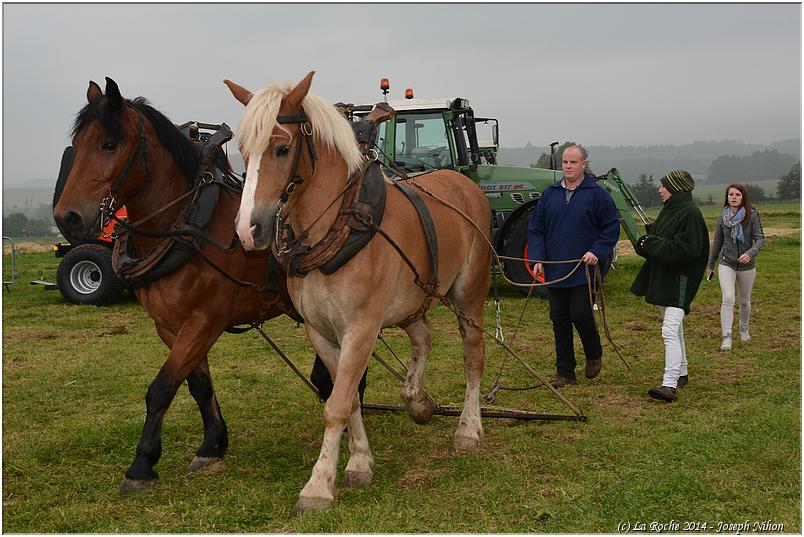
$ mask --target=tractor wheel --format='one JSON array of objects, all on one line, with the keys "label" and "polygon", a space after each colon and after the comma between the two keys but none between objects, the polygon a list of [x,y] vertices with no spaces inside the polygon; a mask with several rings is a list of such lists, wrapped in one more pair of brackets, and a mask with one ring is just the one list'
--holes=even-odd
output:
[{"label": "tractor wheel", "polygon": [[114,273],[111,260],[112,254],[110,248],[97,244],[84,244],[72,248],[62,259],[57,270],[57,282],[59,290],[64,298],[70,302],[77,304],[84,304],[107,305],[116,301],[124,291],[124,286]]},{"label": "tractor wheel", "polygon": [[[512,224],[503,240],[503,244],[500,255],[527,259],[527,230],[529,221],[535,205],[532,209],[518,216],[516,221]],[[533,264],[520,261],[509,260],[504,262],[504,272],[509,280],[519,283],[533,283],[534,276]],[[517,291],[526,296],[530,292],[532,296],[547,297],[548,293],[546,286],[533,287],[532,293],[529,287],[513,286]],[[538,284],[544,281],[543,273],[536,278]]]}]

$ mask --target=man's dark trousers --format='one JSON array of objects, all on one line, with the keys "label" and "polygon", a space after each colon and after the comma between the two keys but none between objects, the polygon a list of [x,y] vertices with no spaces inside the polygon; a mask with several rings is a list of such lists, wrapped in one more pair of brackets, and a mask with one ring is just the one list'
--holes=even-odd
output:
[{"label": "man's dark trousers", "polygon": [[573,324],[578,331],[587,361],[597,359],[602,356],[602,350],[599,333],[596,328],[589,297],[588,285],[564,288],[548,287],[550,306],[550,317],[552,321],[556,345],[556,364],[557,374],[567,379],[576,380],[575,368],[576,364],[573,342]]}]

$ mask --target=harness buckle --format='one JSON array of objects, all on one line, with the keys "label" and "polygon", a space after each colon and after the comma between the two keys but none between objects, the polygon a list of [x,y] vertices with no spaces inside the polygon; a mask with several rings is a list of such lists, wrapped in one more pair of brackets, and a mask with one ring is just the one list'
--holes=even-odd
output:
[{"label": "harness buckle", "polygon": [[274,227],[275,234],[274,241],[274,245],[277,256],[281,256],[289,252],[289,248],[286,242],[284,246],[280,250],[279,246],[281,242],[282,212],[285,205],[284,201],[280,200],[277,205],[277,210],[275,214]]},{"label": "harness buckle", "polygon": [[302,133],[303,134],[307,136],[312,136],[313,132],[312,126],[310,122],[308,121],[307,121],[300,124],[300,129]]},{"label": "harness buckle", "polygon": [[209,171],[205,171],[201,176],[200,182],[202,185],[206,185],[211,184],[214,180],[214,174]]},{"label": "harness buckle", "polygon": [[114,206],[116,202],[115,198],[111,194],[103,198],[100,203],[99,210],[101,217],[101,229],[105,228],[108,224],[110,222],[111,218],[115,211]]},{"label": "harness buckle", "polygon": [[379,154],[376,149],[372,148],[365,152],[365,155],[369,161],[378,161],[379,159]]}]

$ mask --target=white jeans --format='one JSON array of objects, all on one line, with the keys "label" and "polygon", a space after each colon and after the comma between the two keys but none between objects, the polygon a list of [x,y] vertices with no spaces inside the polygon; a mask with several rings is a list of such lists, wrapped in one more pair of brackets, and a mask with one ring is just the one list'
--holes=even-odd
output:
[{"label": "white jeans", "polygon": [[750,300],[752,287],[756,277],[756,269],[744,271],[737,271],[719,263],[718,268],[718,276],[722,293],[721,315],[721,334],[723,338],[732,336],[735,296],[735,282],[737,289],[737,295],[739,306],[739,327],[741,332],[747,332],[748,328],[751,308]]},{"label": "white jeans", "polygon": [[669,307],[660,307],[663,315],[662,334],[665,350],[665,370],[662,385],[674,388],[676,388],[679,376],[684,376],[688,374],[688,366],[686,358],[686,352],[683,328],[683,321],[685,314],[683,308]]}]

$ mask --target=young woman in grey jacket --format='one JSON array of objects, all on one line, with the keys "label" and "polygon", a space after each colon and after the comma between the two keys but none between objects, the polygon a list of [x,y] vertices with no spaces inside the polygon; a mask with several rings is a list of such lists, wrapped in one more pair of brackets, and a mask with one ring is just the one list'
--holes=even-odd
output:
[{"label": "young woman in grey jacket", "polygon": [[722,338],[721,351],[732,350],[732,331],[735,297],[735,283],[737,290],[737,299],[739,306],[739,320],[740,340],[744,342],[750,340],[749,321],[751,306],[750,301],[752,288],[756,275],[755,258],[764,244],[764,235],[758,212],[751,205],[748,194],[744,186],[739,184],[730,184],[726,190],[724,207],[716,226],[715,233],[707,268],[707,279],[711,280],[714,273],[715,262],[719,260],[718,273],[722,294],[721,315],[721,334]]}]

